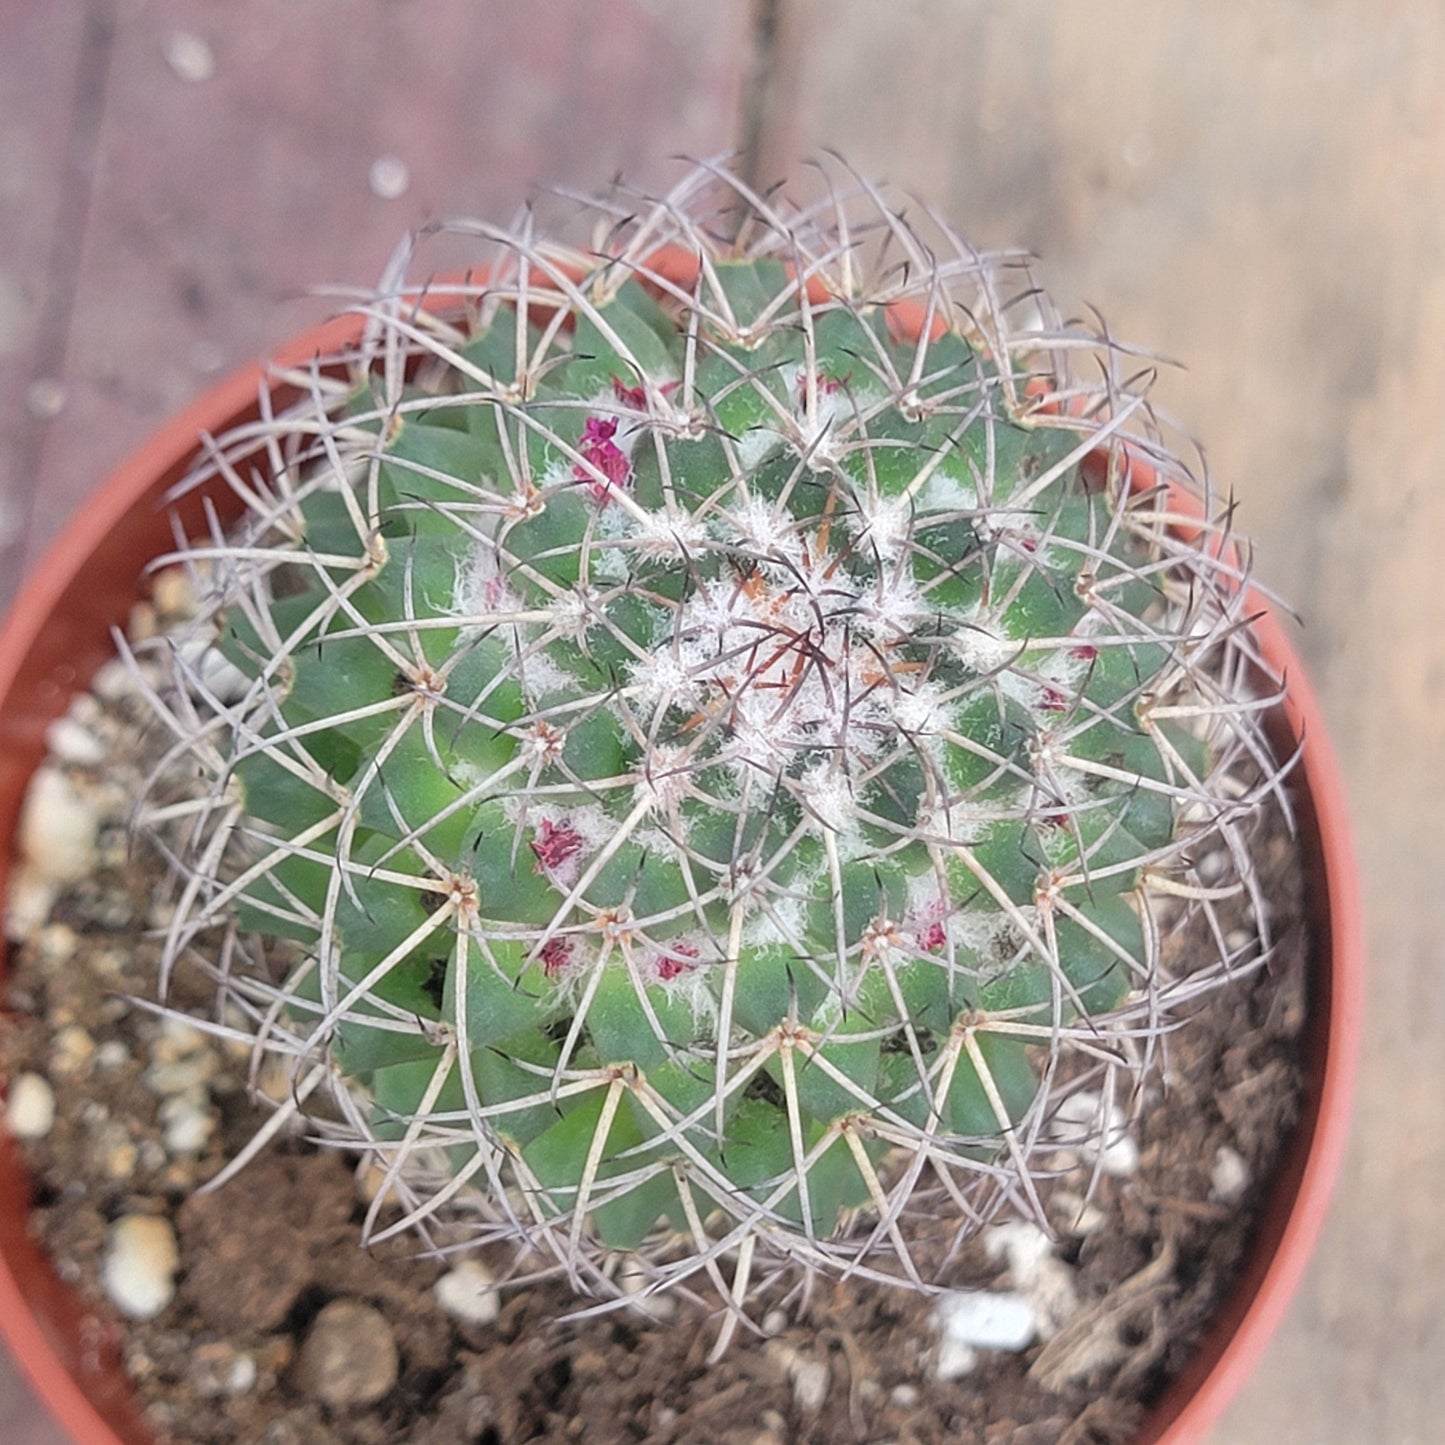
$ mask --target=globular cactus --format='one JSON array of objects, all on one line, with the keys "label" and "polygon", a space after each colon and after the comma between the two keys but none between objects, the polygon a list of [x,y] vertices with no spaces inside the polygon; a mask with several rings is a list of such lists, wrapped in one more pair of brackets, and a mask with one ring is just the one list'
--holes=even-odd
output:
[{"label": "globular cactus", "polygon": [[584,1291],[613,1296],[628,1251],[652,1285],[711,1284],[736,1310],[781,1267],[857,1269],[921,1283],[908,1243],[915,1213],[946,1205],[965,1234],[1006,1204],[1037,1211],[1053,1167],[1049,1120],[1061,1096],[1089,1081],[1124,1099],[1183,1003],[1243,964],[1226,949],[1178,977],[1160,960],[1163,929],[1232,886],[1200,883],[1192,860],[1224,850],[1249,880],[1241,828],[1261,785],[1239,780],[1264,755],[1250,698],[1247,630],[1225,509],[1180,510],[1185,476],[1155,437],[1126,352],[1050,317],[1016,260],[979,256],[941,228],[925,240],[869,188],[792,211],[705,165],[661,201],[612,197],[590,251],[465,222],[448,229],[484,248],[484,267],[452,283],[405,285],[405,255],[362,314],[361,344],[286,380],[301,400],[215,444],[200,475],[229,481],[247,515],[182,553],[208,595],[200,640],[176,649],[178,686],[163,705],[200,787],[156,802],[183,875],[168,959],[199,959],[218,985],[217,1021],[286,1063],[294,1083],[277,1120],[306,1108],[317,1131],[371,1153],[410,1224],[442,1219],[550,1253]]}]

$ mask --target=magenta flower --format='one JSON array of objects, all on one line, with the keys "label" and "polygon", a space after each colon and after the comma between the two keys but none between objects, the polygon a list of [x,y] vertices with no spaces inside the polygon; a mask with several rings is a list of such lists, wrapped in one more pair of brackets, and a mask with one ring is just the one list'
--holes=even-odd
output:
[{"label": "magenta flower", "polygon": [[[614,418],[588,417],[578,449],[583,460],[573,467],[574,479],[584,484],[599,504],[606,505],[614,491],[625,488],[631,476],[631,465],[629,459],[613,440],[619,422]],[[598,479],[597,472],[606,480]]]}]

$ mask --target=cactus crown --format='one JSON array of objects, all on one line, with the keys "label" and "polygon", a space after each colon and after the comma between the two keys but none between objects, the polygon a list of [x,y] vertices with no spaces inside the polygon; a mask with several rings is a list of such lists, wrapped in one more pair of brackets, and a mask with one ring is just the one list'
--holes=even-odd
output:
[{"label": "cactus crown", "polygon": [[[654,1284],[711,1284],[736,1308],[782,1264],[863,1270],[923,1283],[908,1248],[911,1214],[945,1199],[966,1231],[1007,1203],[1037,1210],[1051,1168],[1048,1121],[1062,1094],[1088,1081],[1123,1094],[1182,1003],[1241,963],[1228,954],[1181,978],[1161,961],[1160,936],[1179,910],[1212,906],[1190,860],[1222,838],[1249,883],[1240,830],[1259,792],[1238,774],[1264,756],[1249,702],[1239,571],[1209,514],[1178,536],[1182,470],[1163,452],[1121,351],[1043,313],[1018,262],[978,255],[946,231],[922,237],[870,189],[790,211],[705,165],[663,199],[601,202],[595,246],[575,251],[472,222],[449,227],[487,250],[486,268],[454,284],[406,285],[407,253],[360,312],[362,342],[285,380],[300,399],[213,446],[197,477],[223,479],[245,503],[244,524],[184,550],[208,599],[198,644],[175,649],[178,685],[161,703],[200,792],[160,805],[184,878],[167,957],[198,959],[219,985],[218,1017],[294,1071],[286,1113],[328,1095],[313,1127],[372,1153],[408,1224],[444,1218],[548,1252],[586,1292],[616,1295],[616,1258],[631,1250]],[[714,231],[740,198],[752,209],[740,238]]]}]

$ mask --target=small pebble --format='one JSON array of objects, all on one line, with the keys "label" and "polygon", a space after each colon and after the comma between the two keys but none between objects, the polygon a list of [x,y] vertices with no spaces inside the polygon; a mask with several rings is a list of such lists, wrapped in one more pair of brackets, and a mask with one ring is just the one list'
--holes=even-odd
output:
[{"label": "small pebble", "polygon": [[92,690],[96,697],[106,702],[117,703],[135,695],[138,690],[137,679],[130,664],[124,658],[114,657],[105,662],[97,671],[91,683]]},{"label": "small pebble", "polygon": [[151,585],[151,600],[157,612],[166,619],[178,619],[192,617],[197,609],[197,598],[189,576],[183,567],[176,566],[164,569],[153,577]]},{"label": "small pebble", "polygon": [[46,744],[49,754],[55,759],[75,766],[92,767],[104,761],[107,754],[105,746],[89,729],[68,715],[54,721],[46,731]]},{"label": "small pebble", "polygon": [[[776,1411],[764,1411],[760,1417],[759,1428],[751,1433],[745,1434],[741,1431],[729,1432],[728,1440],[739,1445],[788,1445],[789,1437],[786,1420]],[[776,1427],[772,1422],[778,1419],[783,1419],[781,1428]]]},{"label": "small pebble", "polygon": [[194,676],[195,682],[222,704],[237,702],[246,695],[251,686],[251,679],[222,653],[210,638],[196,637],[182,644],[178,650],[178,657]]},{"label": "small pebble", "polygon": [[159,1095],[168,1096],[186,1093],[204,1086],[218,1072],[219,1060],[208,1050],[170,1063],[156,1064],[147,1069],[144,1080],[148,1088]]},{"label": "small pebble", "polygon": [[175,31],[165,40],[164,53],[167,64],[179,78],[189,83],[201,83],[213,78],[216,68],[214,53],[210,45],[201,37],[189,31]]},{"label": "small pebble", "polygon": [[1019,1294],[1005,1291],[958,1290],[945,1293],[938,1299],[933,1312],[934,1322],[943,1337],[977,1348],[1017,1351],[1024,1349],[1035,1339],[1037,1332],[1034,1310],[1029,1300]]},{"label": "small pebble", "polygon": [[164,1127],[163,1140],[167,1152],[174,1156],[200,1153],[204,1150],[216,1128],[216,1119],[202,1096],[186,1093],[166,1098],[159,1110],[159,1118]]},{"label": "small pebble", "polygon": [[465,1259],[438,1279],[433,1287],[433,1293],[441,1309],[451,1317],[465,1324],[483,1326],[495,1323],[500,1311],[500,1297],[491,1271],[479,1259]]},{"label": "small pebble", "polygon": [[175,1234],[168,1220],[155,1216],[130,1214],[123,1216],[111,1225],[108,1247],[102,1270],[102,1283],[107,1295],[121,1312],[131,1319],[144,1320],[154,1318],[170,1303],[175,1293],[174,1277],[179,1264],[179,1253]]},{"label": "small pebble", "polygon": [[325,1306],[317,1316],[300,1348],[293,1373],[298,1388],[330,1408],[338,1409],[375,1403],[391,1391],[399,1375],[399,1356],[391,1328],[379,1311],[357,1299],[338,1299]]},{"label": "small pebble", "polygon": [[37,935],[36,942],[43,963],[50,969],[57,969],[74,956],[78,943],[78,936],[68,924],[53,922],[44,926]]},{"label": "small pebble", "polygon": [[95,1055],[95,1063],[98,1068],[107,1069],[114,1069],[122,1066],[130,1060],[131,1056],[129,1048],[125,1042],[118,1039],[106,1041],[99,1046]]},{"label": "small pebble", "polygon": [[94,863],[99,820],[96,812],[60,769],[45,763],[35,772],[25,798],[18,830],[18,849],[43,876],[61,883],[76,881],[91,871]]},{"label": "small pebble", "polygon": [[[357,1195],[364,1203],[371,1204],[376,1200],[387,1178],[387,1171],[384,1165],[369,1157],[360,1163],[354,1176]],[[250,1054],[250,1046],[246,1045],[246,1054]]]},{"label": "small pebble", "polygon": [[148,602],[140,601],[132,605],[128,617],[126,632],[128,639],[133,643],[149,640],[159,633],[159,624],[155,608]]},{"label": "small pebble", "polygon": [[1140,1159],[1139,1148],[1132,1136],[1126,1133],[1111,1136],[1109,1143],[1099,1152],[1099,1165],[1103,1173],[1118,1178],[1132,1177],[1138,1171]]},{"label": "small pebble", "polygon": [[134,1175],[141,1154],[136,1144],[124,1135],[123,1131],[107,1132],[102,1146],[101,1169],[106,1178],[119,1182],[130,1178]]},{"label": "small pebble", "polygon": [[829,1368],[825,1362],[810,1358],[799,1358],[790,1369],[793,1385],[795,1403],[802,1414],[817,1414],[826,1400],[831,1380]]},{"label": "small pebble", "polygon": [[959,1379],[972,1372],[979,1362],[978,1352],[964,1342],[945,1336],[940,1341],[935,1354],[933,1368],[936,1378],[947,1381]]},{"label": "small pebble", "polygon": [[197,1344],[192,1351],[187,1375],[197,1394],[205,1398],[243,1395],[252,1388],[259,1376],[255,1358],[224,1342],[215,1341]]},{"label": "small pebble", "polygon": [[394,155],[385,155],[376,159],[370,167],[369,176],[370,190],[379,198],[388,200],[400,198],[408,190],[410,182],[409,170],[404,161]]},{"label": "small pebble", "polygon": [[56,1102],[53,1089],[45,1077],[33,1072],[25,1072],[14,1076],[5,1103],[5,1123],[11,1135],[18,1139],[39,1139],[49,1134],[55,1120]]},{"label": "small pebble", "polygon": [[226,1393],[230,1395],[244,1394],[252,1388],[258,1377],[258,1368],[253,1357],[246,1354],[239,1354],[226,1379]]},{"label": "small pebble", "polygon": [[803,1352],[785,1340],[773,1339],[765,1347],[766,1355],[785,1371],[793,1386],[795,1402],[804,1413],[816,1413],[826,1396],[831,1377],[827,1363]]},{"label": "small pebble", "polygon": [[917,1387],[909,1383],[900,1383],[890,1393],[890,1400],[893,1405],[902,1409],[913,1409],[921,1402],[921,1393]]},{"label": "small pebble", "polygon": [[766,1312],[761,1322],[761,1329],[764,1335],[770,1337],[775,1337],[783,1332],[787,1327],[789,1322],[786,1312],[778,1307]]},{"label": "small pebble", "polygon": [[659,1323],[669,1320],[676,1314],[676,1301],[669,1295],[656,1291],[648,1292],[653,1278],[635,1262],[627,1262],[618,1271],[617,1282],[625,1294],[631,1298],[631,1307],[639,1313]]},{"label": "small pebble", "polygon": [[1239,1152],[1230,1146],[1222,1145],[1216,1152],[1210,1171],[1210,1198],[1220,1203],[1232,1204],[1238,1201],[1247,1190],[1251,1181],[1251,1174],[1247,1162]]},{"label": "small pebble", "polygon": [[1054,1242],[1043,1229],[1028,1220],[1015,1220],[992,1227],[983,1238],[984,1247],[990,1258],[1006,1260],[1013,1285],[1032,1304],[1039,1338],[1050,1339],[1077,1311],[1079,1302],[1073,1269],[1058,1256]]},{"label": "small pebble", "polygon": [[1089,1091],[1081,1091],[1066,1098],[1060,1103],[1051,1123],[1050,1131],[1056,1139],[1076,1147],[1092,1165],[1095,1161],[1103,1173],[1116,1177],[1128,1177],[1136,1173],[1139,1165],[1139,1148],[1127,1130],[1125,1114],[1117,1105],[1111,1105],[1101,1118],[1101,1096]]},{"label": "small pebble", "polygon": [[162,1064],[176,1062],[207,1048],[209,1041],[208,1035],[187,1020],[166,1015],[161,1021],[157,1034],[150,1046],[150,1053],[154,1062]]},{"label": "small pebble", "polygon": [[51,1070],[54,1075],[65,1076],[78,1073],[90,1063],[96,1051],[96,1044],[91,1035],[80,1025],[72,1024],[60,1029],[53,1038],[51,1048]]},{"label": "small pebble", "polygon": [[5,931],[7,939],[20,944],[33,937],[41,930],[52,911],[61,891],[61,884],[41,872],[35,865],[21,857],[11,872],[5,900]]},{"label": "small pebble", "polygon": [[1072,1235],[1084,1237],[1094,1234],[1106,1224],[1106,1217],[1102,1209],[1081,1195],[1065,1190],[1057,1190],[1052,1201],[1063,1228]]}]

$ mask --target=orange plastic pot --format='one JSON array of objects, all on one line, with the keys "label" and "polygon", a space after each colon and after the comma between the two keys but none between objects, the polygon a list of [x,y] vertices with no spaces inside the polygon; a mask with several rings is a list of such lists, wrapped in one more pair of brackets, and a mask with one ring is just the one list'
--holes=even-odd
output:
[{"label": "orange plastic pot", "polygon": [[[1313,941],[1304,1060],[1306,1087],[1300,1119],[1273,1183],[1245,1269],[1188,1367],[1152,1411],[1137,1445],[1183,1445],[1200,1440],[1251,1371],[1299,1282],[1319,1231],[1343,1150],[1360,1033],[1363,948],[1359,902],[1341,778],[1313,693],[1277,617],[1261,603],[1257,635],[1266,662],[1288,680],[1289,699],[1275,720],[1281,751],[1303,744],[1302,760],[1292,779]],[[260,415],[257,396],[268,374],[255,366],[224,382],[162,429],[100,488],[30,576],[0,631],[0,898],[11,862],[10,843],[28,780],[45,753],[45,731],[113,652],[111,633],[143,591],[147,563],[169,549],[174,535],[162,499],[187,471],[201,433],[217,435]],[[13,1145],[0,1135],[0,1335],[57,1421],[81,1445],[152,1445],[129,1390],[113,1333],[58,1276],[27,1231],[29,1185]],[[297,367],[334,353],[357,335],[360,323],[344,318],[303,335],[277,358],[282,366]],[[190,522],[200,521],[201,495],[185,499]],[[696,264],[679,257],[674,276],[684,283]],[[274,393],[277,407],[288,400],[283,386]]]}]

